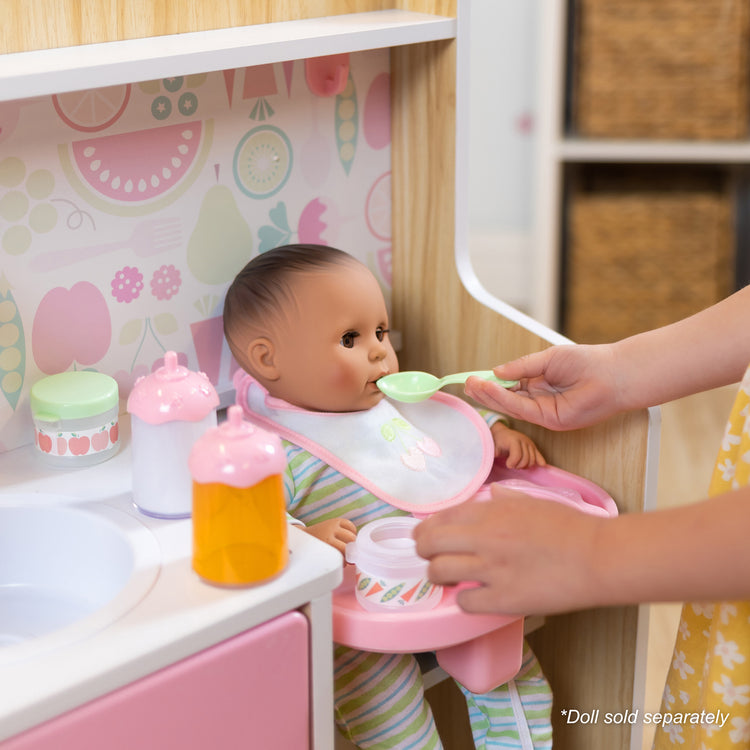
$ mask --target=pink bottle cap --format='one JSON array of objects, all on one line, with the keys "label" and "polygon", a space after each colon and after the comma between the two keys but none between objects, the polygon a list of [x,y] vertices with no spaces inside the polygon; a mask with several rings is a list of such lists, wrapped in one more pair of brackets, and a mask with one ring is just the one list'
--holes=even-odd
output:
[{"label": "pink bottle cap", "polygon": [[236,405],[229,407],[227,420],[217,427],[206,431],[194,444],[189,457],[189,469],[194,480],[202,484],[219,483],[239,488],[245,488],[253,486],[270,476],[283,473],[286,463],[285,454],[278,436],[243,420],[242,407]]},{"label": "pink bottle cap", "polygon": [[127,411],[145,422],[155,425],[173,421],[199,422],[220,404],[218,394],[206,375],[201,372],[194,372],[177,363],[177,354],[173,351],[167,351],[164,356],[165,364],[150,375],[141,377],[136,382],[127,402]]}]

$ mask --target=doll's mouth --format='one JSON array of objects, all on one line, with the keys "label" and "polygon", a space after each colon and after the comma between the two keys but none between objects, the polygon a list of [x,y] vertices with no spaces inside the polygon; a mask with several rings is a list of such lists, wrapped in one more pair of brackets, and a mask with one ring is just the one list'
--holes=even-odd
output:
[{"label": "doll's mouth", "polygon": [[389,372],[380,373],[375,379],[368,381],[368,387],[372,387],[375,391],[381,392],[377,384],[379,380],[389,374]]}]

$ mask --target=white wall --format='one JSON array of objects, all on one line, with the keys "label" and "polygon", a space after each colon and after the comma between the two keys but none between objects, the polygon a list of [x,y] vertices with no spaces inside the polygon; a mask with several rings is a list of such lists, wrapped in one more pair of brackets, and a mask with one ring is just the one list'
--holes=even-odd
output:
[{"label": "white wall", "polygon": [[472,261],[478,275],[487,289],[502,300],[525,310],[529,310],[532,287],[528,261],[532,229],[532,189],[535,107],[536,18],[540,11],[538,0],[471,0],[470,169],[470,248]]}]

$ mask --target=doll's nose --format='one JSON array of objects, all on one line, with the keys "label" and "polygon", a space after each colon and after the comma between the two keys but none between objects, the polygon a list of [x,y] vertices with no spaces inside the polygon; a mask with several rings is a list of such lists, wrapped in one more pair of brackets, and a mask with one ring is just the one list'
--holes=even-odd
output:
[{"label": "doll's nose", "polygon": [[377,362],[383,360],[387,355],[387,350],[383,342],[376,341],[373,345],[370,351],[370,360]]}]

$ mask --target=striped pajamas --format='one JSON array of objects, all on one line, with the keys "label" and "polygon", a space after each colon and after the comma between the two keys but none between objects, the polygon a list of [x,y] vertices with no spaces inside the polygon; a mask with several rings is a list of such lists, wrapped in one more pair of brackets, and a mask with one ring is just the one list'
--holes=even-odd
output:
[{"label": "striped pajamas", "polygon": [[[369,653],[336,644],[334,651],[334,689],[335,717],[338,728],[349,740],[362,749],[430,750],[443,749],[429,705],[425,698],[421,672],[414,655]],[[520,748],[524,750],[551,748],[551,691],[531,650],[525,643],[522,669],[514,680],[485,695],[474,695],[459,685],[466,698],[476,750],[493,750],[503,748]],[[288,463],[284,479],[288,514],[308,526],[331,518],[348,517],[359,530],[364,524],[383,517],[410,515],[379,499],[307,451],[284,440]]]}]

